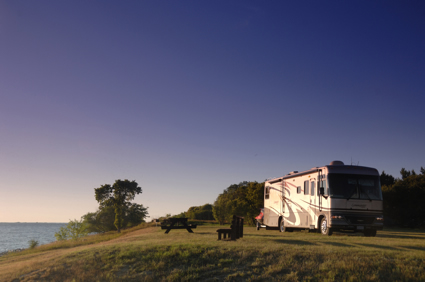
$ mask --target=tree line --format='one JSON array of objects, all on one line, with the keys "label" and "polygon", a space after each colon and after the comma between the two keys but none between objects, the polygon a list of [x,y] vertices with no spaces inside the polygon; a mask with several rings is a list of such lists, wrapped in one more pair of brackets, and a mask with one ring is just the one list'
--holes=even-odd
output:
[{"label": "tree line", "polygon": [[404,168],[400,169],[401,178],[394,178],[392,175],[386,174],[383,170],[380,176],[380,180],[382,189],[384,210],[384,220],[386,225],[393,225],[409,227],[421,227],[425,226],[425,221],[424,217],[425,213],[425,207],[424,203],[425,197],[425,170],[422,166],[419,173],[417,173],[413,170],[409,171]]},{"label": "tree line", "polygon": [[212,213],[213,207],[211,204],[206,204],[202,206],[194,206],[190,207],[187,211],[173,216],[169,215],[165,216],[168,217],[181,218],[185,218],[199,220],[214,220],[213,211]]},{"label": "tree line", "polygon": [[234,214],[245,217],[247,219],[245,222],[250,225],[255,224],[254,217],[258,215],[263,205],[264,181],[263,183],[243,181],[238,184],[232,184],[219,195],[213,205],[209,204],[206,204],[202,206],[192,206],[185,212],[172,216],[168,213],[165,217],[170,217],[185,218],[199,220],[215,220],[221,224],[230,223]]}]

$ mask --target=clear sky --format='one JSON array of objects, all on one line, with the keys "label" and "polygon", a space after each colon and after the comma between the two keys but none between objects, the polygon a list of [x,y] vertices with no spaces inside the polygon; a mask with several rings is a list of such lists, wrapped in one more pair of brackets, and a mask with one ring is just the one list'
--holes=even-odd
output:
[{"label": "clear sky", "polygon": [[148,207],[151,217],[180,213],[190,207],[214,202],[220,192],[232,184],[246,180],[262,182],[267,178],[281,176],[293,170],[304,170],[328,164],[333,160],[373,167],[398,177],[401,168],[418,171],[425,161],[425,1],[102,1],[46,1],[2,0],[0,4],[0,222],[65,222],[96,210],[94,188],[122,179],[136,180],[144,191],[134,201]]}]

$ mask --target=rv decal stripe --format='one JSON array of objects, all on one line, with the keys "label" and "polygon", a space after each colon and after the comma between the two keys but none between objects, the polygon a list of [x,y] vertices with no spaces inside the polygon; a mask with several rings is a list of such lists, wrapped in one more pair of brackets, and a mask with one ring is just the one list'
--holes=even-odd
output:
[{"label": "rv decal stripe", "polygon": [[282,192],[278,189],[273,187],[270,187],[270,190],[274,190],[280,192]]},{"label": "rv decal stripe", "polygon": [[[349,208],[351,209],[345,208],[326,208],[322,207],[322,211],[324,209],[328,209],[332,211],[363,211],[378,212],[382,212],[382,210],[362,209],[355,209]],[[303,202],[309,205],[310,207],[319,208],[319,206],[317,205],[312,204],[304,200],[300,200]]]},{"label": "rv decal stripe", "polygon": [[287,186],[289,185],[293,187],[296,188],[297,186],[291,183],[284,181],[286,182],[283,182],[286,187],[289,188],[291,188]]}]

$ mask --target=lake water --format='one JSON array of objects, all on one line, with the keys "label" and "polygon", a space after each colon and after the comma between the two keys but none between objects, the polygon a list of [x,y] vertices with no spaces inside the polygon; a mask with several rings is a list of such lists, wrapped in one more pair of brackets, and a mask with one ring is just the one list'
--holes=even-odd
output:
[{"label": "lake water", "polygon": [[55,233],[59,231],[61,227],[68,225],[65,223],[0,223],[0,253],[12,250],[27,248],[29,247],[29,240],[35,240],[39,242],[39,245],[50,243],[56,241]]}]

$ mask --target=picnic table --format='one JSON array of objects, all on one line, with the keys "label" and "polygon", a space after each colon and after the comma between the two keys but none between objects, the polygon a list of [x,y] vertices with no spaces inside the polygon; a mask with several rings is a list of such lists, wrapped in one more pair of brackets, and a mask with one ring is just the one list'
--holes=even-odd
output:
[{"label": "picnic table", "polygon": [[187,222],[188,218],[169,218],[165,220],[164,220],[161,225],[161,229],[166,229],[165,234],[167,234],[169,233],[171,229],[188,229],[186,230],[190,233],[193,233],[192,228],[196,228],[197,226],[198,225],[187,224]]}]

